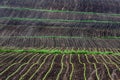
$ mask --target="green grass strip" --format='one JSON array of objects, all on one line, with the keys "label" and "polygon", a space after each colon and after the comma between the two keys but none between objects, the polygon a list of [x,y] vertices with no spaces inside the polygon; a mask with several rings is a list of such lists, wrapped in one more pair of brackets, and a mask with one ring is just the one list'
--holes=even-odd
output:
[{"label": "green grass strip", "polygon": [[120,37],[114,36],[109,36],[105,37],[107,36],[97,37],[87,37],[73,36],[0,36],[0,38],[62,38],[66,39],[70,38],[81,39],[120,39]]},{"label": "green grass strip", "polygon": [[4,52],[8,53],[12,52],[10,53],[33,53],[46,54],[114,54],[112,55],[116,54],[120,54],[120,53],[108,52],[107,51],[105,52],[92,51],[82,50],[67,50],[53,49],[27,49],[29,50],[21,49],[0,49],[0,53],[6,53]]},{"label": "green grass strip", "polygon": [[0,9],[11,9],[15,10],[24,11],[28,10],[31,11],[35,11],[40,12],[38,11],[45,12],[58,13],[66,13],[79,14],[86,14],[93,15],[93,14],[97,15],[95,14],[100,15],[105,15],[116,16],[120,16],[120,14],[109,13],[105,13],[91,12],[83,12],[75,11],[61,10],[55,10],[41,9],[29,8],[27,8],[23,7],[25,8],[21,7],[16,7],[4,6],[0,6]]},{"label": "green grass strip", "polygon": [[99,38],[106,39],[120,39],[120,37],[114,36],[103,36]]},{"label": "green grass strip", "polygon": [[72,20],[58,19],[47,19],[33,18],[26,18],[12,17],[1,17],[0,20],[10,20],[23,21],[37,21],[41,22],[39,21],[44,22],[73,22],[86,23],[104,23],[107,24],[105,23],[109,24],[107,23],[114,24],[120,24],[120,22],[107,21],[103,21],[91,20]]}]

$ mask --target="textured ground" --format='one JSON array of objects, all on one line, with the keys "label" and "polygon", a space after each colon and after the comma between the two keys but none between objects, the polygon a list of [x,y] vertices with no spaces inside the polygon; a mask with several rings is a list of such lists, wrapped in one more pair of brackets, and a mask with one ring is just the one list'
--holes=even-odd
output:
[{"label": "textured ground", "polygon": [[24,53],[20,54],[14,53],[0,53],[0,79],[5,80],[43,80],[119,80],[120,78],[120,66],[119,61],[120,56],[110,55],[71,55],[56,55],[58,54],[52,55],[38,54]]},{"label": "textured ground", "polygon": [[[23,48],[27,49],[30,48],[35,49],[33,48],[41,49],[39,48],[52,49],[79,49],[83,50],[83,49],[91,51],[99,51],[103,52],[106,51],[110,51],[115,53],[119,53],[120,51],[120,0],[0,0],[0,48]],[[90,55],[82,54],[78,55],[74,54],[58,54],[60,55],[54,54],[44,54],[22,53],[21,54],[15,53],[0,53],[0,80],[120,80],[120,55]],[[113,37],[117,38],[107,39],[108,36]]]}]

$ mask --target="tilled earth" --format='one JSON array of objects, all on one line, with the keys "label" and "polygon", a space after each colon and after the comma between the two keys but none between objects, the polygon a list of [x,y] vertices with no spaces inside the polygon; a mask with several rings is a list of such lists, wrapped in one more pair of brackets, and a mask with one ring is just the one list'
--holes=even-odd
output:
[{"label": "tilled earth", "polygon": [[[102,51],[100,52],[110,51],[116,53],[120,53],[120,38],[119,40],[120,34],[120,17],[119,15],[120,11],[119,7],[120,7],[120,0],[16,0],[1,0],[0,3],[0,48],[6,47],[9,48],[23,48],[27,49],[32,48],[59,49],[77,49],[93,51]],[[71,54],[46,54],[20,53],[22,54],[14,53],[0,53],[0,80],[120,80],[120,56],[112,54],[113,55],[103,55]],[[51,38],[50,36],[64,36],[70,38],[54,38],[56,37]],[[108,37],[118,37],[113,39],[105,39],[100,37]],[[40,38],[40,36],[49,36],[48,38]],[[53,22],[48,22],[49,19],[55,21]],[[83,38],[71,38],[69,37],[81,37]],[[46,21],[40,21],[40,19],[44,19]],[[56,20],[60,20],[57,23]]]},{"label": "tilled earth", "polygon": [[120,59],[119,61],[120,56],[112,55],[87,55],[79,54],[81,55],[73,54],[58,54],[60,55],[54,54],[45,54],[21,53],[22,54],[14,53],[0,53],[0,79],[3,80],[41,80],[119,80],[120,78],[120,63]]},{"label": "tilled earth", "polygon": [[[1,25],[0,30],[0,46],[3,47],[18,47],[22,48],[24,47],[29,48],[27,47],[40,48],[55,48],[64,49],[69,48],[80,49],[84,49],[84,48],[88,50],[91,48],[94,49],[100,49],[100,51],[105,50],[110,51],[108,50],[116,52],[115,49],[119,52],[120,44],[120,39],[109,39],[99,38],[100,37],[109,36],[113,36],[115,35],[119,37],[120,35],[119,27],[118,29],[111,29],[113,28],[107,29],[94,28],[82,27],[84,28],[76,27],[72,28],[68,27],[58,27],[50,26],[46,27],[34,26],[19,26],[15,25],[10,26],[6,25]],[[53,36],[65,36],[64,38],[54,37],[50,37]],[[71,38],[73,37],[82,37],[80,38]],[[44,36],[50,36],[45,38]],[[99,37],[98,38],[94,38],[97,37]],[[44,37],[41,37],[42,36]]]}]

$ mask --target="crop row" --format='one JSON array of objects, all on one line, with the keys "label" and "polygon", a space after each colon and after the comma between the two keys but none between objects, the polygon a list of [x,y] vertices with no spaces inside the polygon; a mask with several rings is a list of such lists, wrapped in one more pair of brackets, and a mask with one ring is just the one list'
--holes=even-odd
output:
[{"label": "crop row", "polygon": [[86,39],[82,38],[84,39],[80,39],[68,38],[69,39],[59,38],[60,39],[56,38],[21,38],[23,39],[19,38],[0,38],[0,43],[1,41],[0,46],[3,47],[20,47],[18,48],[23,47],[36,47],[41,48],[39,47],[44,48],[57,48],[62,49],[60,48],[64,49],[68,48],[70,49],[74,48],[75,49],[79,49],[83,50],[84,49],[88,50],[90,49],[92,50],[96,48],[98,52],[99,49],[104,51],[106,49],[108,51],[116,51],[114,52],[118,51],[119,53],[119,49],[120,41],[119,39]]},{"label": "crop row", "polygon": [[[62,38],[66,39],[70,38],[79,39],[90,39],[92,38],[90,37],[85,37],[71,36],[0,36],[0,38]],[[93,37],[92,39],[120,39],[120,37],[114,36],[105,36],[107,37],[104,36],[102,37]]]},{"label": "crop row", "polygon": [[118,21],[106,21],[102,20],[104,21],[92,20],[69,20],[65,19],[67,20],[63,19],[47,19],[33,18],[27,18],[13,17],[1,17],[0,20],[4,20],[2,21],[7,20],[21,21],[29,21],[42,22],[68,22],[81,23],[97,23],[110,24],[108,23],[113,24],[120,24],[120,22]]},{"label": "crop row", "polygon": [[[64,22],[69,22],[69,21],[71,22],[71,20],[87,20],[85,21],[89,20],[104,21],[111,21],[115,22],[120,21],[119,17],[120,15],[120,14],[111,14],[107,13],[109,14],[104,13],[100,13],[88,12],[80,12],[62,11],[56,10],[58,11],[50,10],[43,10],[43,9],[35,11],[37,10],[35,9],[28,9],[28,10],[25,8],[26,9],[22,8],[10,7],[12,8],[8,7],[0,6],[0,12],[5,12],[3,13],[5,14],[1,13],[0,16],[1,17],[13,17],[13,18],[17,17],[22,18],[27,18],[25,19],[30,18],[36,18],[36,17],[40,19],[52,19],[50,20],[59,19],[57,20],[61,19],[65,21],[61,21]],[[81,14],[76,14],[76,13],[80,13]],[[66,20],[70,20],[68,21],[67,21]],[[36,14],[38,15],[35,15]]]},{"label": "crop row", "polygon": [[[87,28],[87,26],[83,27],[85,26],[81,27],[60,27],[48,26],[50,27],[46,26],[48,27],[44,26],[46,27],[34,26],[30,26],[12,25],[4,26],[6,25],[0,25],[1,26],[0,31],[0,38],[11,38],[9,37],[14,38],[85,38],[83,37],[88,38],[101,38],[108,39],[119,38],[120,34],[120,29],[118,28],[114,28],[114,29],[111,27],[107,28],[103,27],[100,27],[94,28],[95,27]],[[27,34],[30,33],[32,34]]]},{"label": "crop row", "polygon": [[[16,79],[21,80],[19,79],[25,80],[27,79],[32,80],[37,78],[38,79],[46,80],[50,79],[54,79],[58,80],[63,79],[73,80],[74,78],[78,76],[81,77],[81,80],[87,80],[91,78],[98,80],[104,79],[117,80],[119,79],[120,69],[119,61],[116,59],[119,59],[120,56],[110,55],[75,55],[64,55],[66,54],[60,55],[39,55],[34,54],[34,56],[29,57],[28,60],[27,60],[27,56],[22,58],[23,61],[25,59],[28,61],[23,63],[20,59],[18,62],[14,62],[6,66],[6,67],[4,66],[0,67],[1,71],[0,72],[0,76],[1,80],[2,78],[7,80],[12,79]],[[101,72],[106,72],[106,74],[102,74],[105,76],[102,76]],[[56,73],[56,75],[52,75],[51,73]],[[59,61],[61,62],[59,63],[57,63],[56,60]],[[55,68],[56,65],[60,66],[58,67]],[[12,72],[10,72],[10,69],[12,69]],[[91,69],[93,71],[90,71],[90,67]],[[115,75],[113,77],[113,74],[117,74]],[[14,70],[11,68],[14,67]],[[61,58],[57,58],[61,56]],[[27,54],[26,52],[25,56]],[[34,72],[31,71],[34,70]],[[43,70],[42,71],[42,72],[39,71]],[[68,77],[66,76],[67,74],[68,76]],[[91,76],[95,75],[94,76],[94,77]],[[19,65],[21,66],[16,66]],[[21,56],[23,56],[22,54]],[[44,67],[45,66],[47,67]],[[4,68],[5,67],[5,70]],[[28,77],[29,76],[31,77]]]},{"label": "crop row", "polygon": [[[20,53],[18,54],[23,53],[28,53],[26,52],[30,53],[34,53],[45,54],[85,54],[86,57],[86,54],[109,54],[116,55],[120,55],[120,53],[118,52],[102,51],[104,52],[98,51],[94,51],[82,50],[78,50],[80,49],[76,50],[72,49],[70,50],[64,49],[66,50],[54,49],[27,49],[29,50],[25,49],[0,49],[0,52],[3,53]],[[17,54],[13,54],[7,57],[7,58],[14,55],[18,55]]]},{"label": "crop row", "polygon": [[107,13],[111,12],[112,13],[120,13],[119,8],[119,0],[110,0],[112,1],[106,0],[107,1],[101,0],[102,1],[98,0],[94,1],[96,0],[84,0],[80,1],[82,0],[76,0],[78,1],[72,0],[68,1],[66,0],[64,1],[60,0],[61,1],[53,0],[50,1],[44,0],[45,1],[41,0],[40,1],[34,0],[36,1],[29,0],[31,1],[23,0],[19,1],[11,0],[6,0],[8,1],[1,0],[0,6],[1,5],[5,5],[12,6],[16,7],[14,6],[33,8],[39,8],[46,9],[59,10],[63,10],[78,11],[85,11],[85,12],[87,11],[92,12],[90,11],[95,12],[99,12],[103,13],[103,12]]},{"label": "crop row", "polygon": [[120,14],[110,13],[112,14],[108,13],[104,13],[90,12],[84,12],[74,11],[60,10],[53,10],[43,9],[29,8],[23,7],[25,8],[18,7],[14,7],[4,6],[0,6],[0,9],[11,9],[16,10],[20,11],[18,10],[23,11],[27,11],[25,10],[30,11],[34,11],[39,12],[37,11],[45,12],[58,13],[66,13],[79,14],[87,14],[94,15],[92,14],[99,15],[105,15],[116,16],[120,16]]}]

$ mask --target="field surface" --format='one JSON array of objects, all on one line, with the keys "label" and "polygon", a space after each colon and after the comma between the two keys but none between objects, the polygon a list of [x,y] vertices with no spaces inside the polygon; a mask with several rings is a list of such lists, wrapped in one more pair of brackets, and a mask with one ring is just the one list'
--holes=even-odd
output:
[{"label": "field surface", "polygon": [[4,80],[119,80],[120,78],[120,68],[119,60],[120,56],[110,55],[92,55],[72,54],[68,55],[62,54],[64,55],[54,54],[39,54],[25,53],[21,54],[13,53],[1,53],[0,58],[0,78]]},{"label": "field surface", "polygon": [[120,0],[0,0],[0,80],[120,80]]}]

